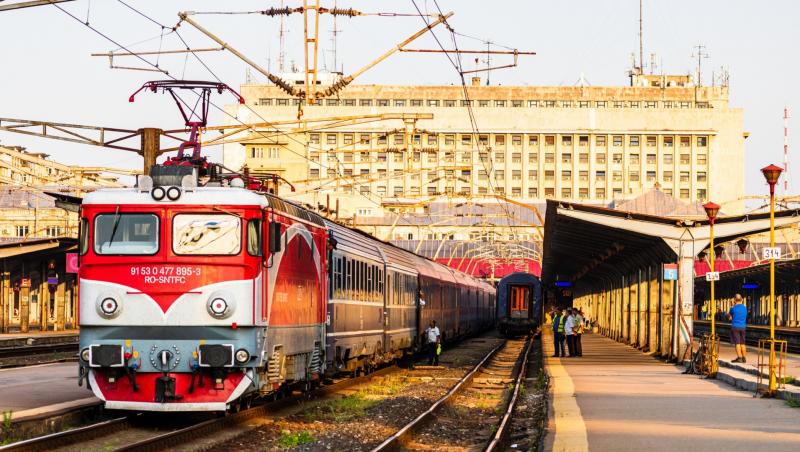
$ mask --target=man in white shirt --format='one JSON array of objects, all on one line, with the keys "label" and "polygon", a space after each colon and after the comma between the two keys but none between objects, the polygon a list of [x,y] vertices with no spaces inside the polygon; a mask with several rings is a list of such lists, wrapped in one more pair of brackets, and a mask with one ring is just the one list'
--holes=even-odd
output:
[{"label": "man in white shirt", "polygon": [[567,308],[567,317],[564,328],[564,333],[567,339],[567,345],[570,358],[577,356],[575,348],[575,337],[576,321],[573,308]]},{"label": "man in white shirt", "polygon": [[441,339],[440,331],[436,324],[436,320],[431,320],[429,327],[425,331],[426,345],[428,349],[428,365],[438,365],[438,346]]}]

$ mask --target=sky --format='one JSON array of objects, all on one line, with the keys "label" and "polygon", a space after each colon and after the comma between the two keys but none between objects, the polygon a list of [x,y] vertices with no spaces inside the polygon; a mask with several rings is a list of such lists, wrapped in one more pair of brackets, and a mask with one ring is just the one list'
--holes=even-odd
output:
[{"label": "sky", "polygon": [[[136,51],[183,49],[182,37],[193,48],[215,47],[213,42],[185,24],[172,34],[178,11],[254,11],[280,5],[281,1],[131,0],[80,0],[49,6],[0,12],[0,117],[19,118],[135,129],[141,127],[179,128],[183,125],[176,108],[168,97],[142,93],[133,104],[126,99],[146,81],[166,78],[157,72],[111,69],[107,58],[89,56],[94,52],[107,52],[123,46]],[[730,71],[730,105],[744,110],[745,130],[751,134],[746,143],[746,194],[765,194],[766,188],[758,168],[783,161],[783,107],[790,108],[790,194],[800,193],[800,93],[794,80],[800,68],[795,54],[800,32],[795,22],[800,15],[800,2],[788,0],[761,2],[741,0],[644,0],[644,27],[645,69],[649,72],[650,53],[655,53],[656,73],[685,74],[696,70],[695,46],[702,43],[709,57],[703,59],[703,84],[711,84],[711,72]],[[639,0],[509,0],[489,2],[482,0],[437,0],[442,10],[456,13],[448,22],[459,33],[477,38],[457,37],[460,49],[485,49],[485,40],[521,50],[538,52],[534,57],[521,57],[519,67],[491,73],[492,84],[573,86],[582,77],[594,86],[627,86],[632,53],[638,53]],[[352,72],[424,26],[420,16],[381,17],[338,18],[338,60],[345,73]],[[197,21],[265,67],[277,71],[279,19],[258,14],[234,15],[195,15]],[[396,54],[358,79],[357,83],[413,84],[460,84],[457,72],[444,55]],[[136,154],[0,132],[0,143],[48,153],[56,160],[69,164],[140,168],[142,159]],[[245,64],[226,51],[199,54],[214,76],[196,58],[179,55],[146,58],[177,78],[211,80],[215,76],[236,89],[246,78]],[[337,7],[351,7],[365,12],[416,13],[415,4],[424,12],[437,12],[434,0],[338,0]],[[286,18],[286,62],[302,64],[302,15]],[[320,20],[321,67],[333,69],[330,15]],[[151,67],[134,57],[114,59],[117,66]],[[429,34],[415,42],[420,49],[437,46]],[[439,28],[436,34],[446,46],[451,43],[450,34]],[[223,123],[222,113],[213,111],[210,124]],[[219,149],[208,149],[209,157],[220,160]],[[286,0],[288,6],[301,5],[301,0]],[[232,99],[214,97],[221,106]],[[85,26],[86,22],[116,44]],[[333,0],[322,0],[322,6],[333,6]],[[152,18],[144,17],[125,4]]]}]

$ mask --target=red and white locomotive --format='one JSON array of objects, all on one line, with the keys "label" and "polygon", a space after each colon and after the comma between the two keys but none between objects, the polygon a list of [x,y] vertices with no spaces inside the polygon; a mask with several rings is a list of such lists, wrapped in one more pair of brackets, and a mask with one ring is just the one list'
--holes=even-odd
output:
[{"label": "red and white locomotive", "polygon": [[197,186],[196,169],[178,166],[140,178],[135,188],[98,190],[85,196],[81,209],[80,279],[80,376],[109,409],[156,411],[226,411],[261,395],[271,394],[293,386],[307,387],[327,374],[362,371],[420,348],[423,329],[429,320],[436,319],[447,341],[478,332],[494,325],[494,289],[488,284],[328,220],[273,195],[245,189],[240,179],[224,186]]}]

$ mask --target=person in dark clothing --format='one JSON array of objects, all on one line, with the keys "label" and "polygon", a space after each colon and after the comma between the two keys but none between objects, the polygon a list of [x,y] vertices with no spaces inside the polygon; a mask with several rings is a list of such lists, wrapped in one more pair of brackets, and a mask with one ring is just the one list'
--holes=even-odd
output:
[{"label": "person in dark clothing", "polygon": [[560,307],[555,309],[552,326],[554,341],[554,353],[553,357],[566,357],[565,344],[564,327],[565,317],[562,313]]}]

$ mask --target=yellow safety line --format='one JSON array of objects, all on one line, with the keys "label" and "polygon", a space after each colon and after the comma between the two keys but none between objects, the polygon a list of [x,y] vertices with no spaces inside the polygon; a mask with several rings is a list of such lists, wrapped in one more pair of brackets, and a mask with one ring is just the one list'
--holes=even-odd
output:
[{"label": "yellow safety line", "polygon": [[[559,359],[549,357],[549,347],[545,349],[546,362],[551,380],[552,396],[553,418],[555,425],[555,433],[553,441],[553,452],[581,452],[588,451],[588,441],[586,427],[575,397],[575,388],[571,378]],[[545,333],[541,336],[548,338],[545,342],[552,345],[552,336]]]}]

